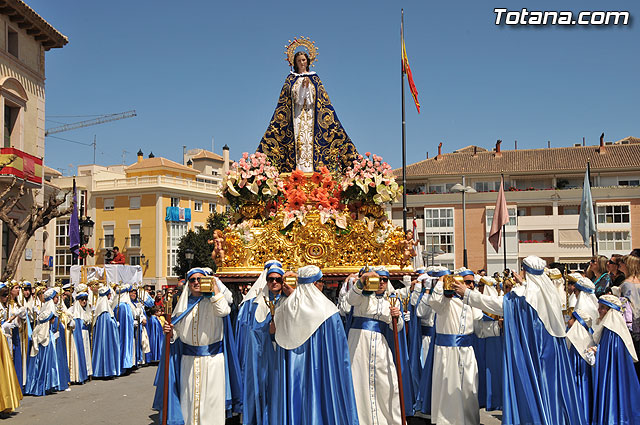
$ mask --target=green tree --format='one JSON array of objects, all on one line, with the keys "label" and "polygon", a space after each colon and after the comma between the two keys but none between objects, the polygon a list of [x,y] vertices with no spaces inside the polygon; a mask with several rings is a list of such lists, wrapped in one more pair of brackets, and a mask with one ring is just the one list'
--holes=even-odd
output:
[{"label": "green tree", "polygon": [[[207,219],[207,224],[205,228],[199,226],[195,231],[189,230],[179,242],[177,256],[177,263],[173,270],[177,276],[184,277],[191,267],[209,267],[215,272],[217,268],[211,256],[213,245],[209,243],[213,238],[213,231],[217,229],[224,230],[230,221],[228,215],[219,213],[213,213]],[[194,251],[194,259],[189,263],[185,257],[185,250],[188,248]]]}]

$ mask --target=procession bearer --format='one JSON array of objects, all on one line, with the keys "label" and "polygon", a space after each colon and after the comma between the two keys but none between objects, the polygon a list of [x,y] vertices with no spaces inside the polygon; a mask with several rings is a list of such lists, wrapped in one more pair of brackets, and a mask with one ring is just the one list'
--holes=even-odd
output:
[{"label": "procession bearer", "polygon": [[[163,328],[165,333],[171,333],[171,348],[168,417],[168,423],[202,424],[221,425],[225,424],[227,371],[224,350],[224,325],[223,318],[231,313],[230,307],[216,283],[211,285],[212,293],[201,293],[201,279],[208,274],[206,270],[199,268],[193,268],[187,274],[188,289],[184,290],[173,313],[172,324],[165,324]],[[153,407],[157,410],[162,411],[164,367],[159,367],[156,382],[157,387]]]}]

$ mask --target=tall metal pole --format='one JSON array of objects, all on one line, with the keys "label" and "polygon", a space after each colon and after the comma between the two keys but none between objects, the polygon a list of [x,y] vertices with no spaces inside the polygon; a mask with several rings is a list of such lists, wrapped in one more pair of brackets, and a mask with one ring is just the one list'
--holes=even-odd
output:
[{"label": "tall metal pole", "polygon": [[468,268],[467,248],[466,227],[466,182],[465,176],[463,176],[462,179],[463,190],[462,193],[463,218],[463,267]]},{"label": "tall metal pole", "polygon": [[[596,223],[596,231],[595,235],[591,235],[591,240],[592,256],[596,256],[597,254],[598,246],[597,248],[597,204],[594,203],[593,207],[594,213],[596,216],[593,221]],[[590,163],[588,160],[587,165],[587,171],[590,189],[590,193],[591,191],[592,184],[591,180]]]},{"label": "tall metal pole", "polygon": [[[505,270],[507,267],[507,257],[506,236],[506,225],[503,225],[502,233],[503,237],[503,264]],[[504,174],[501,174],[501,178],[502,190],[504,190]],[[495,211],[494,213],[494,220],[495,218]],[[508,207],[507,209],[507,215],[508,213]]]},{"label": "tall metal pole", "polygon": [[[403,196],[403,229],[406,235],[407,227],[407,198],[406,175],[406,132],[405,109],[404,77],[404,59],[402,51],[402,43],[401,45],[401,95],[402,127],[402,174]],[[403,9],[401,9],[401,44],[403,41]]]}]

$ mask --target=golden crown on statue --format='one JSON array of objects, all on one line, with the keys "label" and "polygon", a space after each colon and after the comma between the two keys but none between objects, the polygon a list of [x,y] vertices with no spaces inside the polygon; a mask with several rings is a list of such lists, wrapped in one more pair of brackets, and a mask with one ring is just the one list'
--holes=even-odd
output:
[{"label": "golden crown on statue", "polygon": [[301,47],[307,50],[309,57],[309,65],[314,66],[314,61],[316,60],[318,48],[315,46],[315,42],[310,40],[309,37],[300,36],[300,38],[294,38],[293,41],[289,39],[289,44],[285,46],[285,53],[286,57],[285,60],[288,61],[289,65],[293,67],[294,65],[294,57],[297,49]]}]

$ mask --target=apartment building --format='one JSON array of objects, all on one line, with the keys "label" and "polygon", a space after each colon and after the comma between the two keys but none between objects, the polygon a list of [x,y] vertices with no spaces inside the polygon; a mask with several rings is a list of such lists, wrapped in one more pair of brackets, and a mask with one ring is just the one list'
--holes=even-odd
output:
[{"label": "apartment building", "polygon": [[[16,177],[16,185],[8,195],[17,194],[20,186],[24,184],[26,192],[12,211],[10,217],[19,221],[24,218],[34,204],[42,204],[53,188],[43,180],[45,147],[44,129],[45,117],[45,52],[51,49],[61,48],[68,43],[68,39],[21,0],[4,0],[0,9],[0,103],[2,124],[0,128],[2,144],[0,148],[0,191],[4,191]],[[40,228],[28,242],[19,262],[15,277],[28,279],[42,279],[45,231]],[[0,259],[0,269],[4,269],[14,246],[16,238],[6,223],[2,222],[0,229],[0,238],[2,245]]]},{"label": "apartment building", "polygon": [[[442,153],[440,148],[437,156],[407,166],[407,200],[409,228],[412,219],[416,218],[418,233],[427,263],[457,268],[463,265],[465,226],[468,267],[475,270],[485,268],[492,273],[503,269],[504,246],[497,252],[487,243],[502,173],[510,219],[505,229],[507,267],[517,269],[523,258],[535,254],[550,262],[556,261],[571,264],[576,268],[589,261],[592,253],[592,247],[585,247],[577,229],[585,170],[590,162],[592,193],[597,221],[597,253],[609,256],[614,253],[627,253],[634,247],[640,246],[640,138],[628,137],[615,142],[604,142],[602,137],[599,146],[576,146],[543,149],[503,150],[499,141],[492,150],[472,145],[451,153]],[[392,206],[392,218],[395,225],[402,226],[402,200]],[[452,188],[459,183],[466,189],[464,196],[464,218],[462,192],[452,192]],[[396,175],[401,176],[401,170],[395,170]]]},{"label": "apartment building", "polygon": [[[125,256],[127,264],[142,266],[144,283],[160,286],[177,282],[178,277],[174,275],[173,268],[176,264],[178,245],[181,238],[190,230],[205,226],[207,218],[212,212],[224,212],[226,208],[221,192],[222,170],[209,168],[210,164],[199,158],[193,158],[183,165],[165,158],[155,157],[151,153],[147,159],[140,150],[135,164],[127,166],[118,165],[107,167],[93,164],[78,167],[78,174],[75,178],[78,192],[79,216],[89,216],[93,222],[93,234],[85,246],[95,249],[95,257],[87,259],[86,264],[103,264],[109,261],[109,253],[116,245]],[[50,247],[55,252],[54,264],[56,279],[68,279],[72,259],[68,246],[68,236],[69,217],[61,217],[55,224],[55,245]],[[60,177],[53,180],[61,188],[72,188],[73,177]],[[222,152],[228,163],[228,148]],[[209,152],[200,156],[211,156],[216,155]]]}]

